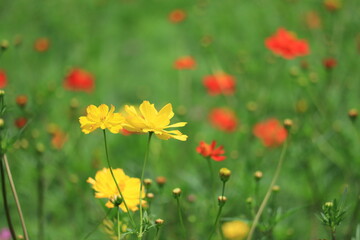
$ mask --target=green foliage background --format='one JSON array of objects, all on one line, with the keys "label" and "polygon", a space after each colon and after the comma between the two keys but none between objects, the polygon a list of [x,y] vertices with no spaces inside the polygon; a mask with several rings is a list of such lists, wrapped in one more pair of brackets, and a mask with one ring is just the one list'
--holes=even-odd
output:
[{"label": "green foliage background", "polygon": [[[10,135],[16,135],[18,131],[11,122],[22,113],[15,104],[15,96],[25,93],[29,98],[27,109],[30,121],[22,137],[28,144],[27,148],[11,147],[8,155],[31,238],[37,237],[36,199],[37,159],[41,157],[45,163],[46,191],[45,205],[46,217],[46,239],[81,239],[92,230],[105,214],[103,203],[93,198],[93,191],[85,181],[89,176],[93,177],[98,169],[106,166],[101,131],[86,136],[81,133],[77,118],[83,114],[86,105],[112,104],[119,108],[126,104],[138,105],[144,100],[150,100],[158,109],[170,101],[173,105],[177,120],[189,122],[182,131],[190,137],[187,142],[153,140],[146,177],[166,176],[168,181],[162,194],[153,186],[156,197],[153,213],[166,221],[161,239],[178,239],[179,228],[175,202],[170,191],[177,186],[183,188],[184,214],[192,240],[206,237],[216,213],[215,203],[217,196],[209,196],[209,175],[206,161],[194,151],[199,142],[215,140],[225,148],[228,158],[222,162],[212,162],[215,170],[225,166],[233,172],[226,191],[228,202],[225,206],[222,221],[231,218],[251,219],[245,201],[254,191],[253,173],[257,170],[265,172],[260,189],[260,197],[265,194],[280,154],[280,148],[267,149],[252,135],[252,127],[258,122],[271,117],[280,119],[291,118],[294,122],[288,151],[278,184],[281,188],[275,203],[284,211],[298,209],[275,228],[275,239],[306,239],[323,238],[327,236],[316,216],[324,202],[346,193],[347,217],[338,232],[339,236],[345,236],[349,227],[360,222],[359,216],[351,217],[359,197],[359,123],[352,124],[346,115],[349,108],[359,108],[359,56],[360,2],[356,0],[343,0],[341,10],[330,12],[325,9],[322,1],[272,0],[221,0],[174,1],[158,0],[67,0],[51,1],[5,0],[0,2],[0,39],[10,40],[10,47],[0,56],[0,68],[7,72],[6,98],[8,105],[8,126]],[[123,168],[129,176],[140,176],[146,141],[143,135],[109,135],[110,153],[114,167]],[[299,59],[287,60],[274,56],[264,45],[264,39],[273,34],[279,27],[284,27],[310,42],[311,55]],[[234,96],[209,96],[202,84],[202,77],[221,69],[237,78],[237,90]],[[71,67],[80,67],[92,73],[96,79],[96,89],[92,94],[63,90],[63,79]],[[234,110],[241,123],[235,133],[225,133],[213,128],[207,120],[209,111],[215,107],[228,107]],[[68,140],[62,151],[52,149],[46,125],[55,123],[68,133]],[[173,68],[174,59],[184,55],[191,55],[198,61],[196,70],[179,72]],[[40,37],[48,37],[51,44],[48,52],[40,53],[33,50],[33,42]],[[176,24],[169,22],[168,14],[179,7],[187,12],[186,21]],[[315,11],[321,19],[321,28],[308,29],[305,19],[309,11]],[[323,68],[322,60],[327,57],[336,57],[338,64],[331,74]],[[36,154],[35,146],[39,143],[45,144],[47,149],[42,157]],[[179,81],[180,74],[190,79],[190,85],[183,87]],[[105,235],[98,229],[89,239],[104,239]],[[79,102],[78,109],[70,110],[72,98]],[[194,203],[187,202],[185,197],[191,194],[197,196]],[[299,102],[307,103],[306,111],[299,111]],[[16,38],[22,38],[22,45],[15,47],[13,43]],[[204,36],[210,36],[213,40],[211,44],[204,44]],[[256,111],[249,110],[249,103],[257,105]],[[308,62],[308,69],[301,68],[301,61]],[[0,217],[0,226],[6,226],[5,218]],[[219,195],[221,183],[215,179]],[[19,221],[15,217],[15,224],[20,233]],[[13,216],[17,216],[12,203]]]}]

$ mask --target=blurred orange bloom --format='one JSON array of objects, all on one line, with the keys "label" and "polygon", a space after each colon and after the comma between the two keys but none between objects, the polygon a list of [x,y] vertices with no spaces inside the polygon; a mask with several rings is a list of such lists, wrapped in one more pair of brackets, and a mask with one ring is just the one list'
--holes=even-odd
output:
[{"label": "blurred orange bloom", "polygon": [[177,9],[170,12],[169,16],[169,20],[173,23],[177,23],[181,22],[186,18],[186,14],[183,10],[179,9]]},{"label": "blurred orange bloom", "polygon": [[18,95],[16,98],[16,104],[20,107],[25,107],[26,103],[27,105],[28,99],[26,95]]},{"label": "blurred orange bloom", "polygon": [[177,59],[174,64],[174,68],[178,70],[190,70],[195,69],[196,63],[193,57],[189,56],[185,56]]},{"label": "blurred orange bloom", "polygon": [[0,69],[0,88],[4,88],[7,84],[7,77],[5,71]]},{"label": "blurred orange bloom", "polygon": [[253,134],[261,140],[264,146],[269,147],[276,147],[282,144],[286,139],[288,134],[285,128],[280,123],[277,119],[272,118],[265,121],[256,124],[253,129]]},{"label": "blurred orange bloom", "polygon": [[39,52],[43,52],[47,51],[50,45],[49,39],[47,38],[40,38],[36,39],[36,40],[34,44],[34,49]]},{"label": "blurred orange bloom", "polygon": [[317,12],[313,11],[308,11],[305,18],[306,22],[306,25],[311,29],[317,29],[321,27],[321,20]]},{"label": "blurred orange bloom", "polygon": [[265,42],[266,47],[274,53],[274,54],[279,55],[286,59],[292,59],[299,56],[304,56],[309,54],[309,47],[307,41],[302,39],[297,39],[295,34],[291,32],[290,32],[283,28],[279,28],[276,33],[276,34],[266,39]]},{"label": "blurred orange bloom", "polygon": [[327,58],[323,60],[323,64],[326,69],[330,70],[334,68],[335,66],[336,68],[337,62],[335,58]]},{"label": "blurred orange bloom", "polygon": [[236,130],[238,123],[238,121],[235,114],[232,110],[224,108],[216,108],[211,111],[211,112],[209,116],[209,119],[212,125],[217,128],[223,131],[228,132],[232,132]]},{"label": "blurred orange bloom", "polygon": [[217,148],[215,148],[216,144],[216,141],[213,140],[211,144],[208,144],[203,141],[200,142],[198,148],[197,146],[196,151],[200,154],[205,157],[209,157],[214,160],[217,161],[222,161],[226,159],[226,156],[220,156],[226,152],[223,150],[223,146],[221,146]]},{"label": "blurred orange bloom", "polygon": [[64,82],[64,86],[67,90],[78,91],[92,92],[94,88],[94,79],[93,75],[82,69],[78,68],[73,68],[66,77]]},{"label": "blurred orange bloom", "polygon": [[52,136],[51,143],[54,148],[60,150],[58,149],[62,149],[63,146],[67,140],[67,134],[66,134],[62,131],[60,129],[56,129],[52,134]]},{"label": "blurred orange bloom", "polygon": [[203,83],[204,85],[207,89],[209,94],[212,95],[216,95],[221,94],[230,95],[234,93],[236,84],[235,79],[233,76],[227,74],[222,72],[218,72],[213,75],[209,75],[204,77],[203,79]]},{"label": "blurred orange bloom", "polygon": [[330,11],[333,11],[337,10],[341,8],[341,4],[340,0],[324,0],[324,5],[326,9]]}]

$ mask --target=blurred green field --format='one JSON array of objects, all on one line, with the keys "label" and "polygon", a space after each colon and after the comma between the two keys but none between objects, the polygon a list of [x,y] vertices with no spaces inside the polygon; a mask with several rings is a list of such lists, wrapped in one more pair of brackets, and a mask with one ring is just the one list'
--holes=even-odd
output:
[{"label": "blurred green field", "polygon": [[[102,134],[100,130],[88,135],[81,133],[78,117],[84,115],[87,105],[113,104],[118,109],[127,104],[138,105],[144,100],[149,100],[159,109],[167,103],[172,103],[175,114],[173,122],[185,121],[189,124],[180,130],[189,136],[187,141],[153,139],[145,177],[154,179],[158,176],[166,176],[167,182],[162,192],[153,183],[152,190],[155,195],[152,207],[153,217],[165,219],[160,239],[182,239],[175,201],[172,196],[172,189],[179,187],[183,190],[182,203],[185,224],[188,231],[188,239],[206,239],[215,219],[217,197],[221,192],[221,182],[215,178],[216,196],[209,196],[210,179],[206,161],[195,150],[200,141],[210,142],[215,140],[225,148],[227,159],[221,162],[213,162],[215,173],[223,166],[233,171],[226,190],[228,201],[224,207],[220,223],[237,218],[251,223],[253,218],[247,207],[246,199],[254,195],[254,172],[260,169],[264,174],[259,190],[260,200],[264,197],[275,170],[282,148],[267,148],[251,133],[255,124],[269,118],[290,119],[294,122],[283,167],[277,184],[281,189],[270,202],[284,212],[292,213],[276,225],[272,236],[264,236],[258,239],[294,240],[301,239],[330,239],[328,233],[317,217],[324,202],[344,198],[347,213],[344,221],[337,231],[338,238],[348,240],[355,235],[355,226],[360,223],[359,203],[360,189],[360,124],[349,120],[348,109],[360,107],[360,59],[360,2],[356,0],[343,0],[340,9],[332,11],[326,9],[322,0],[245,0],[241,1],[229,0],[218,1],[206,0],[188,1],[144,0],[66,0],[52,1],[2,0],[0,4],[0,40],[9,40],[9,47],[0,55],[0,69],[6,71],[8,83],[5,89],[8,108],[5,120],[9,136],[17,136],[19,131],[12,122],[23,114],[14,101],[17,95],[26,94],[29,100],[25,113],[29,122],[16,143],[7,153],[31,239],[38,239],[37,196],[39,158],[44,164],[45,192],[45,240],[82,239],[91,231],[96,230],[88,239],[109,239],[97,225],[106,214],[104,201],[95,199],[93,190],[86,180],[106,165]],[[128,136],[108,134],[110,155],[114,168],[123,168],[129,176],[140,177],[147,139],[145,135],[132,135]],[[310,55],[292,60],[287,60],[276,56],[264,46],[264,40],[275,33],[279,27],[284,27],[309,43]],[[222,70],[236,78],[236,93],[231,96],[210,96],[202,84],[203,77]],[[73,66],[84,69],[95,76],[95,90],[91,93],[69,91],[63,88],[64,78]],[[240,124],[235,132],[227,133],[214,128],[208,121],[208,113],[215,107],[227,107],[235,111]],[[52,123],[68,134],[66,144],[59,150],[53,148],[48,130]],[[180,71],[173,68],[175,59],[187,55],[193,56],[197,64],[196,69]],[[186,13],[185,21],[178,23],[169,22],[168,15],[174,9],[183,9]],[[35,40],[41,37],[49,38],[50,46],[46,52],[36,52],[33,47]],[[8,190],[11,210],[17,233],[22,233],[14,202]],[[309,12],[315,12],[321,21],[318,28],[309,28]],[[337,66],[330,71],[325,69],[322,62],[329,57],[337,59]],[[0,228],[7,226],[3,208],[0,206]],[[38,154],[35,149],[40,142],[46,149],[43,154]],[[189,194],[197,197],[194,202],[186,201]],[[181,76],[188,79],[187,85],[182,84]],[[153,239],[155,233],[151,231],[146,239]],[[263,221],[267,219],[269,212],[264,212]],[[217,235],[212,239],[222,239]]]}]

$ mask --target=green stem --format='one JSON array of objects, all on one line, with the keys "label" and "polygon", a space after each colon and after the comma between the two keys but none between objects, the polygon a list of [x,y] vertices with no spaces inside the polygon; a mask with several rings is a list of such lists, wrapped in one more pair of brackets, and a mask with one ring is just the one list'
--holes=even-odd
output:
[{"label": "green stem", "polygon": [[120,217],[120,210],[118,206],[117,209],[117,226],[118,240],[122,239],[121,238],[121,231],[120,226],[121,228]]},{"label": "green stem", "polygon": [[182,229],[183,235],[183,239],[187,239],[186,236],[186,230],[183,220],[181,208],[180,201],[180,196],[177,196],[176,198],[177,202],[178,214],[180,222],[181,227]]},{"label": "green stem", "polygon": [[219,206],[218,212],[215,220],[214,225],[208,239],[210,240],[215,232],[217,227],[218,222],[222,211],[222,209],[224,205],[223,204]]},{"label": "green stem", "polygon": [[2,158],[0,160],[0,169],[1,179],[2,193],[4,209],[8,225],[13,240],[16,240],[16,236],[15,232],[11,219],[9,208],[8,204],[6,191],[5,176],[4,166]]},{"label": "green stem", "polygon": [[[207,157],[206,160],[207,161],[210,174],[210,198],[212,199],[214,196],[215,195],[214,190],[214,176],[212,164],[210,157]],[[213,203],[215,203],[214,201]],[[215,208],[215,205],[214,206]]]},{"label": "green stem", "polygon": [[142,204],[142,200],[143,186],[144,174],[146,166],[148,160],[150,144],[151,139],[153,132],[149,132],[147,144],[144,160],[141,174],[140,185],[139,205],[140,217],[140,227],[139,232],[138,239],[141,239],[143,234],[143,217]]},{"label": "green stem", "polygon": [[104,221],[108,216],[110,213],[112,209],[110,208],[106,214],[101,220],[102,221],[99,221],[95,228],[86,235],[83,239],[84,240],[88,239],[91,235],[92,234],[96,231],[96,230]]},{"label": "green stem", "polygon": [[38,234],[39,240],[43,240],[44,238],[44,171],[42,159],[40,156],[37,163],[38,165]]},{"label": "green stem", "polygon": [[281,170],[284,159],[285,154],[287,149],[288,140],[286,140],[283,146],[279,161],[272,180],[270,185],[264,198],[255,217],[252,225],[248,235],[247,240],[251,240],[262,213],[265,208],[270,197],[272,192],[272,189],[276,182]]},{"label": "green stem", "polygon": [[118,184],[113,172],[111,166],[109,158],[108,151],[107,143],[106,132],[104,128],[103,132],[105,147],[106,157],[108,166],[112,177],[116,185],[118,191],[121,197],[128,214],[128,215],[133,226],[134,227],[136,227],[136,225],[131,215],[128,207],[121,191]]},{"label": "green stem", "polygon": [[159,240],[160,234],[159,235],[160,229],[158,226],[156,229],[156,233],[154,239],[155,240]]}]

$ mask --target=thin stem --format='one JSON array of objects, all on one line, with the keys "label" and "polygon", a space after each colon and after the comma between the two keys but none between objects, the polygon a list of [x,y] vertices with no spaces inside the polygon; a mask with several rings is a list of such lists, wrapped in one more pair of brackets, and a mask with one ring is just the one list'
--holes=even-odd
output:
[{"label": "thin stem", "polygon": [[120,226],[121,228],[120,217],[120,210],[118,206],[117,209],[117,228],[118,240],[122,239],[121,238],[121,233]]},{"label": "thin stem", "polygon": [[336,240],[335,230],[332,230],[331,233],[332,240]]},{"label": "thin stem", "polygon": [[128,207],[121,191],[118,184],[113,172],[111,166],[108,153],[107,141],[106,136],[106,132],[104,128],[103,132],[105,147],[106,157],[109,169],[113,179],[116,185],[118,191],[121,197],[128,214],[129,217],[134,228],[136,225],[131,215]]},{"label": "thin stem", "polygon": [[156,229],[156,233],[154,239],[155,240],[159,240],[160,234],[159,235],[160,231],[160,229],[158,226]]},{"label": "thin stem", "polygon": [[284,159],[285,154],[287,149],[288,140],[286,140],[283,146],[279,161],[274,175],[270,185],[264,198],[255,217],[247,238],[247,240],[251,240],[262,213],[265,208],[270,197],[272,192],[272,189],[276,182],[281,170]]},{"label": "thin stem", "polygon": [[39,240],[43,240],[44,238],[44,171],[42,159],[43,158],[39,157],[38,162],[38,234]]},{"label": "thin stem", "polygon": [[0,163],[0,169],[1,179],[2,193],[4,209],[8,225],[13,240],[16,240],[16,236],[15,232],[11,219],[8,203],[7,198],[6,188],[5,179],[5,173],[4,168],[3,161],[1,158]]},{"label": "thin stem", "polygon": [[140,228],[139,232],[138,239],[141,239],[143,234],[143,217],[142,204],[142,200],[143,186],[144,174],[146,166],[148,160],[150,144],[151,139],[153,132],[149,132],[147,144],[144,160],[141,174],[140,185],[139,205],[140,217]]},{"label": "thin stem", "polygon": [[221,196],[224,196],[225,190],[225,186],[226,182],[224,180],[223,183],[222,188],[222,192]]},{"label": "thin stem", "polygon": [[10,169],[7,158],[7,157],[4,153],[3,158],[3,159],[5,167],[8,177],[10,185],[16,205],[21,223],[25,240],[29,240],[29,237],[27,231],[26,226],[21,208],[19,200],[17,194],[15,186]]},{"label": "thin stem", "polygon": [[[207,157],[206,160],[207,161],[210,174],[210,198],[213,198],[214,194],[215,196],[214,189],[214,176],[212,164],[210,157]],[[214,201],[213,204],[215,203]],[[215,205],[214,206],[215,208]]]},{"label": "thin stem", "polygon": [[182,229],[183,235],[183,239],[187,239],[186,236],[186,231],[185,226],[183,220],[181,208],[180,201],[180,196],[179,196],[177,197],[176,198],[177,202],[178,214],[180,222],[181,227]]},{"label": "thin stem", "polygon": [[218,222],[222,211],[222,209],[224,205],[222,203],[219,207],[217,215],[215,220],[214,225],[208,239],[210,240],[215,232],[217,227]]}]

